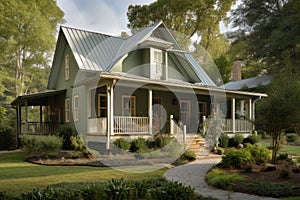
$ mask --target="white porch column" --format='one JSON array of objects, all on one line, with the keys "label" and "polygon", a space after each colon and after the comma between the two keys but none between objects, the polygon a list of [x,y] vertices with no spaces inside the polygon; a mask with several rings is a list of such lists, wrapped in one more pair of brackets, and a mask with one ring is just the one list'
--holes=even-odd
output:
[{"label": "white porch column", "polygon": [[29,132],[28,125],[28,102],[26,99],[25,104],[25,132],[28,133]]},{"label": "white porch column", "polygon": [[148,89],[148,107],[149,123],[149,133],[152,134],[152,125],[153,121],[152,117],[153,119],[152,104],[153,97],[152,94],[153,94],[152,89]]},{"label": "white porch column", "polygon": [[235,98],[232,98],[232,130],[234,134],[236,131],[235,115]]},{"label": "white porch column", "polygon": [[252,108],[252,99],[249,99],[249,120],[251,121],[253,118],[253,116],[252,113],[253,115],[252,111],[253,113]]},{"label": "white porch column", "polygon": [[110,105],[111,109],[110,107],[110,113],[109,115],[111,116],[110,121],[111,119],[110,123],[111,129],[110,127],[111,135],[114,135],[114,85],[112,85],[110,91],[111,95],[110,93],[110,101],[111,99]]},{"label": "white porch column", "polygon": [[111,114],[110,116],[111,110],[111,100],[110,91],[110,87],[111,86],[107,85],[107,92],[106,90],[107,94],[107,139],[106,148],[109,149],[110,147],[110,138],[111,130],[110,132],[111,126],[110,127],[111,122]]}]

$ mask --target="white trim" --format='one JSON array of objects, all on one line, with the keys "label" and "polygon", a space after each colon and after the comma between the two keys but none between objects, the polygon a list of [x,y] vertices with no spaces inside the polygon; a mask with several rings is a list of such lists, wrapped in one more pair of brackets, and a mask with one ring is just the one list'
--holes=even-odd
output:
[{"label": "white trim", "polygon": [[79,95],[74,95],[73,100],[73,117],[74,121],[79,121]]},{"label": "white trim", "polygon": [[[122,95],[122,116],[136,116],[136,96],[124,95]],[[130,115],[126,115],[124,105],[124,100],[125,98],[129,98],[130,99],[129,103],[130,101],[130,105],[127,106],[129,106],[128,111],[130,111]],[[132,103],[133,100],[133,104]],[[131,106],[133,105],[133,107]]]},{"label": "white trim", "polygon": [[70,79],[70,58],[69,54],[66,54],[65,57],[65,79],[66,81]]},{"label": "white trim", "polygon": [[[108,113],[108,108],[107,110],[108,105],[107,94],[98,93],[97,96],[97,111],[96,115],[98,118],[101,117],[107,117]],[[105,97],[106,101],[106,106],[101,106],[101,97]],[[104,109],[106,110],[106,116],[102,116],[101,114],[101,110]]]},{"label": "white trim", "polygon": [[70,100],[68,96],[65,100],[65,122],[70,122]]}]

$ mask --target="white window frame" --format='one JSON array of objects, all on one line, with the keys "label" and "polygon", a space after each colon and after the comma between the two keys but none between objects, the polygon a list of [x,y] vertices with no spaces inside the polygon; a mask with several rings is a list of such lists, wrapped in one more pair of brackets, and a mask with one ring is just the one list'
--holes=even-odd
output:
[{"label": "white window frame", "polygon": [[65,79],[66,81],[69,80],[70,76],[70,59],[69,54],[66,54],[65,57]]},{"label": "white window frame", "polygon": [[[136,96],[122,95],[122,115],[124,116],[128,116],[128,115],[125,114],[129,111],[130,115],[129,116],[137,116],[136,115]],[[130,99],[130,100],[129,103],[130,101],[129,109],[125,108],[124,106],[124,102],[125,98]],[[132,101],[133,103],[133,104],[131,103]],[[130,106],[134,105],[133,106],[133,107]]]},{"label": "white window frame", "polygon": [[[103,117],[107,117],[108,113],[107,112],[107,104],[108,106],[107,102],[108,104],[107,99],[107,94],[102,94],[98,93],[97,102],[98,100],[97,109],[97,117],[99,118]],[[101,103],[101,97],[105,97],[106,99],[106,106],[102,106]],[[101,116],[101,110],[104,109],[106,110],[106,116]]]},{"label": "white window frame", "polygon": [[[185,125],[190,123],[191,113],[191,102],[188,100],[180,100],[180,114],[181,120]],[[186,103],[187,105],[188,110],[187,111],[183,111],[182,108],[182,103]],[[185,120],[187,121],[183,121],[182,116],[185,115]]]},{"label": "white window frame", "polygon": [[65,122],[70,122],[70,100],[71,99],[67,98],[65,100]]},{"label": "white window frame", "polygon": [[74,121],[79,121],[79,95],[74,95],[73,102],[73,115]]},{"label": "white window frame", "polygon": [[151,51],[150,56],[151,54],[151,61],[150,78],[157,79],[164,79],[165,75],[166,76],[165,72],[166,70],[164,64],[165,63],[164,56],[164,51],[159,49],[151,48],[150,51]]}]

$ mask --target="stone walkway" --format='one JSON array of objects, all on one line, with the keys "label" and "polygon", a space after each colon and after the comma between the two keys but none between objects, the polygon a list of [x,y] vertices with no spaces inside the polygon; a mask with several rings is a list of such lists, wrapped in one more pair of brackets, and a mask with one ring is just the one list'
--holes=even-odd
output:
[{"label": "stone walkway", "polygon": [[210,186],[206,183],[205,178],[206,173],[216,164],[221,161],[221,158],[213,158],[209,159],[203,159],[197,160],[191,163],[173,168],[167,171],[164,175],[165,178],[172,181],[177,181],[185,185],[189,185],[195,188],[196,193],[200,194],[204,196],[208,196],[216,198],[220,200],[259,200],[275,200],[275,198],[262,197],[258,196],[241,193],[234,192],[230,192],[225,190],[217,189]]}]

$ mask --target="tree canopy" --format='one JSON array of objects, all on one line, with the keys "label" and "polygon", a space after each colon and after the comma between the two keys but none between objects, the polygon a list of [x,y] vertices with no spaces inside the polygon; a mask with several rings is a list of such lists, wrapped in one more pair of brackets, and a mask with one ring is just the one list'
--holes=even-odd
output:
[{"label": "tree canopy", "polygon": [[[39,80],[41,80],[48,76],[50,59],[53,53],[55,42],[56,28],[58,23],[62,23],[64,14],[58,7],[55,0],[12,0],[8,1],[0,1],[0,8],[0,70],[8,73],[4,75],[0,73],[0,79],[5,87],[1,88],[0,94],[5,92],[9,95],[16,96],[31,92],[35,89],[45,89],[45,82]],[[9,81],[3,81],[7,76],[9,76]]]}]

